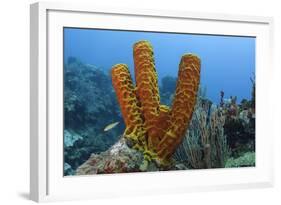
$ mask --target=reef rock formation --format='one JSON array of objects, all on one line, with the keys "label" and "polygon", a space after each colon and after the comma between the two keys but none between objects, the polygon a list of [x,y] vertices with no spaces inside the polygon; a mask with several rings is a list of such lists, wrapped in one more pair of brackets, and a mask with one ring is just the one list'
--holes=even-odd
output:
[{"label": "reef rock formation", "polygon": [[171,108],[164,105],[160,105],[160,98],[158,84],[158,80],[154,62],[153,49],[151,45],[148,41],[139,41],[134,46],[133,53],[135,65],[135,75],[136,85],[133,84],[128,68],[125,64],[118,64],[112,67],[112,80],[113,86],[116,92],[126,126],[125,135],[128,141],[133,144],[133,147],[143,152],[147,161],[155,159],[162,164],[168,162],[183,138],[191,119],[196,99],[200,78],[200,59],[196,56],[192,54],[187,54],[183,55],[180,62],[175,96]]},{"label": "reef rock formation", "polygon": [[[143,165],[144,157],[142,152],[132,148],[130,148],[127,144],[126,140],[123,136],[119,141],[106,151],[99,154],[92,154],[88,160],[79,167],[76,171],[75,175],[85,175],[102,174],[123,173],[127,173],[149,171],[159,171],[166,170],[160,166],[156,163],[152,161],[146,167],[144,163]],[[183,170],[188,168],[184,164],[180,163],[173,163],[169,168],[169,170]]]},{"label": "reef rock formation", "polygon": [[76,175],[80,175],[103,174],[110,173],[131,172],[135,172],[139,170],[138,168],[139,164],[141,164],[143,160],[143,154],[138,151],[134,149],[129,148],[125,142],[125,138],[123,138],[120,140],[108,150],[99,154],[92,154],[88,160],[76,170]]}]

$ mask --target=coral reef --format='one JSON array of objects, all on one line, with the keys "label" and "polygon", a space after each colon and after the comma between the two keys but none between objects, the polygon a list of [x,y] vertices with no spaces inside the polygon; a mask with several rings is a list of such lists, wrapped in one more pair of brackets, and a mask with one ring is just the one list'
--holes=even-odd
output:
[{"label": "coral reef", "polygon": [[255,79],[255,75],[253,72],[253,76],[250,78],[252,84],[251,99],[251,108],[255,110],[255,98],[256,84]]},{"label": "coral reef", "polygon": [[171,108],[164,105],[160,105],[160,100],[157,75],[155,67],[152,45],[147,41],[139,41],[134,46],[133,52],[135,65],[135,72],[136,86],[134,86],[127,66],[123,64],[118,64],[112,67],[112,81],[126,126],[125,135],[128,141],[133,143],[133,147],[144,152],[146,160],[157,159],[162,165],[169,161],[172,155],[175,151],[177,147],[181,142],[191,119],[196,99],[200,78],[200,60],[197,56],[190,54],[183,55],[180,62],[176,90],[173,102]]},{"label": "coral reef", "polygon": [[76,172],[72,169],[71,165],[67,164],[69,163],[64,163],[64,175],[74,175],[75,173]]},{"label": "coral reef", "polygon": [[[111,84],[111,78],[108,73],[105,72],[95,66],[83,63],[74,57],[70,57],[64,64],[64,161],[74,170],[89,158],[92,153],[99,153],[104,151],[111,147],[119,138],[125,127],[117,101],[115,93]],[[105,126],[113,122],[120,122],[120,124],[113,129],[107,132],[102,131]],[[68,171],[65,167],[65,174],[74,173]]]},{"label": "coral reef", "polygon": [[[255,105],[254,101],[255,97],[253,95],[251,100],[242,99],[240,104],[237,103],[237,98],[232,96],[231,95],[229,100],[224,100],[224,104],[220,107],[225,117],[224,132],[227,137],[228,145],[231,150],[231,156],[235,158],[239,157],[246,152],[255,152]],[[255,89],[253,84],[253,90]],[[252,90],[252,95],[254,92]]]},{"label": "coral reef", "polygon": [[206,87],[199,85],[200,69],[200,62],[197,56],[189,54],[184,55],[181,60],[179,66],[178,78],[169,76],[162,77],[159,88],[152,47],[147,41],[142,41],[135,44],[134,49],[135,73],[135,84],[126,64],[117,64],[112,67],[110,76],[105,72],[92,65],[84,64],[75,58],[69,58],[64,67],[64,175],[107,174],[111,173],[170,170],[178,170],[229,167],[255,166],[255,78],[251,78],[252,86],[251,99],[244,99],[238,104],[236,95],[225,98],[227,94],[221,91],[216,104],[206,97]]},{"label": "coral reef", "polygon": [[255,166],[255,152],[247,152],[245,153],[241,156],[235,159],[233,158],[232,157],[227,160],[225,167],[229,168],[232,167],[250,167]]},{"label": "coral reef", "polygon": [[204,99],[199,96],[197,102],[189,128],[185,135],[183,142],[176,151],[174,155],[174,159],[184,164],[188,167],[193,169],[214,168],[220,168],[224,167],[229,154],[229,149],[228,149],[226,136],[224,133],[224,129],[225,117],[221,109],[216,106],[206,99]]},{"label": "coral reef", "polygon": [[69,147],[73,146],[76,141],[80,139],[83,139],[83,137],[76,133],[72,131],[68,130],[64,130],[64,145],[65,147]]},{"label": "coral reef", "polygon": [[182,144],[179,147],[173,157],[177,161],[182,163],[189,168],[194,169],[210,168],[231,167],[254,166],[255,162],[254,154],[255,150],[255,116],[254,107],[255,103],[253,102],[255,98],[253,94],[255,87],[253,82],[252,89],[252,96],[251,100],[243,99],[239,105],[237,102],[237,96],[232,96],[228,99],[223,98],[225,97],[224,91],[220,91],[220,96],[219,107],[203,96],[201,86],[198,93],[197,102],[190,125]]}]

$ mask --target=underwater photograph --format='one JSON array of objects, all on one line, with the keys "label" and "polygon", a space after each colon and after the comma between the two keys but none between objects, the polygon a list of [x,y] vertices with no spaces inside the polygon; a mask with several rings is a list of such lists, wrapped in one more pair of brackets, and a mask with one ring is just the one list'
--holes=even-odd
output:
[{"label": "underwater photograph", "polygon": [[247,36],[234,36],[161,32],[94,29],[64,27],[63,33],[63,85],[64,89],[63,108],[64,128],[63,132],[64,148],[64,159],[63,170],[64,176],[163,171],[226,168],[255,167],[255,62],[256,38]]}]

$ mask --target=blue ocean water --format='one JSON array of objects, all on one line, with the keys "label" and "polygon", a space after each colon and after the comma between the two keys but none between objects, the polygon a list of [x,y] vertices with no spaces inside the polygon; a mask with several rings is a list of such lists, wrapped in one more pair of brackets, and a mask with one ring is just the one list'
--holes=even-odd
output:
[{"label": "blue ocean water", "polygon": [[168,76],[177,77],[179,63],[182,55],[186,53],[193,53],[199,56],[201,60],[201,85],[207,88],[207,97],[215,103],[219,103],[220,99],[220,91],[224,91],[225,97],[236,96],[239,102],[244,98],[251,99],[251,91],[252,85],[250,79],[255,74],[255,37],[249,37],[224,36],[208,35],[164,33],[148,32],[119,31],[90,29],[68,28],[64,28],[64,56],[65,62],[70,57],[75,57],[85,64],[92,64],[108,73],[114,64],[120,63],[124,63],[128,65],[133,76],[133,70],[134,66],[133,57],[133,44],[141,40],[148,40],[153,45],[156,68],[160,82],[163,77]]}]

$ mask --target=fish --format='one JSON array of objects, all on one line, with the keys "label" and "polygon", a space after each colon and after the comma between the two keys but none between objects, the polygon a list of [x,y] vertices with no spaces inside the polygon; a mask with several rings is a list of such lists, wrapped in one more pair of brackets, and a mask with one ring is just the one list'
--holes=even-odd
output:
[{"label": "fish", "polygon": [[115,127],[119,124],[119,122],[116,122],[112,123],[108,125],[104,128],[104,132],[106,132],[114,128]]}]

